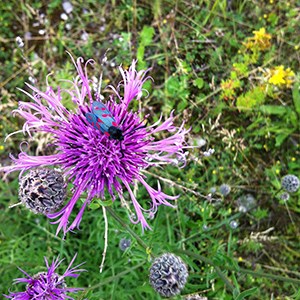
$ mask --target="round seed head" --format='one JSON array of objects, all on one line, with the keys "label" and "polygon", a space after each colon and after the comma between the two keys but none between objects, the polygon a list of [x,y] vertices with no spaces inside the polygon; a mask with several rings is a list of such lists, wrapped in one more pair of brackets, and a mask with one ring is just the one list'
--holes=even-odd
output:
[{"label": "round seed head", "polygon": [[130,239],[122,238],[119,243],[119,248],[123,251],[124,251],[128,248],[129,248],[131,244],[131,240]]},{"label": "round seed head", "polygon": [[215,192],[216,194],[217,188],[215,187],[211,187],[210,189],[210,193],[214,194]]},{"label": "round seed head", "polygon": [[219,188],[220,192],[223,196],[227,196],[230,192],[231,191],[231,187],[227,184],[222,184]]},{"label": "round seed head", "polygon": [[245,194],[247,195],[243,195],[238,198],[237,203],[239,211],[244,213],[250,210],[255,207],[256,203],[256,201],[252,194]]},{"label": "round seed head", "polygon": [[205,231],[209,229],[208,225],[206,224],[205,223],[202,227],[203,230]]},{"label": "round seed head", "polygon": [[229,224],[232,229],[236,229],[238,226],[238,222],[234,220],[229,223]]},{"label": "round seed head", "polygon": [[281,181],[281,185],[283,189],[290,193],[295,192],[299,189],[300,183],[299,178],[297,176],[293,175],[287,175],[283,177]]},{"label": "round seed head", "polygon": [[184,287],[186,283],[188,277],[188,273],[187,268],[185,264],[181,259],[181,258],[170,253],[166,253],[155,259],[150,269],[149,279],[150,283],[154,289],[162,296],[167,298],[179,294]]},{"label": "round seed head", "polygon": [[19,185],[19,197],[22,203],[29,209],[33,212],[36,213],[46,214],[55,212],[61,207],[66,197],[66,185],[64,181],[63,176],[58,172],[52,169],[43,168],[39,168],[30,170],[27,174],[20,178]]},{"label": "round seed head", "polygon": [[289,200],[290,196],[290,194],[286,192],[285,192],[281,194],[280,197],[281,200],[285,201]]}]

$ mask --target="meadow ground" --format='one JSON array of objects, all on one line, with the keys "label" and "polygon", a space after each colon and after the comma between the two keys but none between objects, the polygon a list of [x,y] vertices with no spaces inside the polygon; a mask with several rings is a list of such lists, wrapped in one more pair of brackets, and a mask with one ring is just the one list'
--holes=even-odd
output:
[{"label": "meadow ground", "polygon": [[[16,134],[3,141],[8,134],[22,129],[24,118],[17,114],[13,116],[12,111],[18,107],[18,100],[28,103],[33,100],[17,88],[33,93],[25,82],[32,84],[41,91],[46,91],[46,81],[56,92],[58,87],[71,90],[71,83],[62,80],[74,80],[77,74],[68,52],[75,58],[94,59],[96,64],[87,68],[89,78],[99,87],[98,77],[103,74],[102,88],[105,104],[112,92],[104,87],[111,85],[116,87],[122,78],[118,66],[128,69],[133,59],[137,59],[137,70],[152,68],[148,73],[154,80],[145,82],[143,95],[139,101],[134,100],[128,108],[147,117],[147,127],[160,119],[166,120],[174,109],[174,124],[191,130],[185,134],[184,155],[143,170],[147,184],[156,189],[159,180],[163,192],[168,195],[179,195],[175,208],[160,205],[156,214],[144,215],[151,229],[142,232],[140,224],[131,224],[129,218],[134,210],[128,189],[123,186],[122,205],[118,196],[113,204],[110,195],[106,190],[104,199],[95,198],[85,211],[80,226],[80,230],[56,235],[57,225],[51,224],[45,216],[33,213],[22,205],[11,208],[9,206],[18,202],[19,172],[0,173],[0,294],[25,290],[26,284],[13,285],[13,280],[23,276],[18,267],[32,275],[45,271],[44,257],[51,261],[58,256],[65,259],[57,273],[62,274],[74,255],[78,253],[74,265],[84,262],[85,271],[77,278],[66,278],[67,287],[81,287],[85,290],[70,295],[76,299],[150,299],[163,299],[149,284],[149,269],[154,258],[164,253],[173,253],[181,257],[188,269],[189,275],[184,288],[172,299],[197,299],[201,296],[210,299],[300,299],[299,245],[300,205],[300,193],[296,183],[300,173],[299,155],[300,127],[300,38],[300,1],[203,1],[116,1],[12,1],[0,2],[0,76],[1,110],[0,167],[12,165],[9,154],[17,157],[21,149],[34,156],[55,155],[61,151],[51,133]],[[138,202],[146,208],[152,200],[143,184],[133,181],[130,186]],[[65,93],[62,98],[63,106],[71,112],[77,111],[70,95]],[[71,218],[73,220],[88,195],[84,192],[75,205]],[[165,140],[174,133],[160,132],[155,134],[155,140]],[[102,273],[98,272],[106,242],[107,250]],[[296,175],[294,186],[282,178],[286,175]],[[72,198],[72,183],[68,184],[67,200]]]}]

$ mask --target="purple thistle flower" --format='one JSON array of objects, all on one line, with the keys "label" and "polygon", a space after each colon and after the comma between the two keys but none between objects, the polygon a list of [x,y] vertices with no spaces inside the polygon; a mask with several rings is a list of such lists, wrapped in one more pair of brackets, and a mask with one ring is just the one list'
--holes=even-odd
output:
[{"label": "purple thistle flower", "polygon": [[59,275],[55,272],[63,260],[59,260],[59,258],[53,259],[52,263],[50,266],[46,258],[44,258],[47,269],[47,272],[40,272],[33,276],[31,276],[21,269],[19,269],[24,275],[25,273],[25,278],[18,278],[14,280],[14,284],[23,283],[27,283],[26,287],[26,291],[22,292],[12,292],[8,295],[3,295],[7,298],[17,300],[25,300],[36,299],[45,300],[51,299],[55,300],[62,299],[74,299],[66,294],[69,293],[75,293],[83,288],[68,288],[65,282],[65,277],[71,277],[76,278],[79,276],[78,272],[86,271],[83,269],[78,269],[83,263],[80,264],[75,267],[71,268],[71,266],[76,258],[77,254],[76,254],[71,261],[68,267],[63,275]]},{"label": "purple thistle flower", "polygon": [[[59,218],[53,223],[58,223],[57,234],[62,227],[65,232],[79,227],[85,207],[96,197],[103,198],[106,188],[114,201],[117,194],[122,199],[124,186],[129,193],[136,215],[132,223],[141,223],[143,229],[149,228],[143,213],[154,215],[161,204],[173,207],[169,201],[177,199],[179,196],[170,196],[162,192],[159,182],[157,190],[147,184],[143,170],[150,166],[179,162],[185,162],[185,154],[183,150],[185,143],[185,136],[189,130],[185,129],[183,124],[178,128],[173,123],[173,111],[165,121],[160,118],[157,122],[149,126],[141,126],[145,118],[141,120],[138,112],[134,112],[128,109],[128,105],[134,98],[140,99],[142,95],[142,87],[145,81],[152,77],[147,76],[148,70],[136,72],[136,64],[134,60],[128,71],[119,66],[123,81],[115,88],[111,87],[115,94],[110,96],[108,101],[104,103],[125,134],[122,144],[117,140],[110,139],[99,130],[95,128],[87,121],[85,114],[91,111],[92,103],[98,99],[100,95],[93,97],[87,74],[87,65],[95,63],[90,59],[83,65],[83,59],[78,57],[77,62],[71,57],[79,76],[72,83],[72,88],[67,90],[61,90],[59,86],[56,91],[49,85],[44,93],[28,83],[27,85],[35,94],[22,91],[31,98],[32,102],[19,102],[19,107],[15,112],[22,116],[26,121],[23,127],[23,133],[42,132],[52,133],[56,141],[56,154],[46,156],[31,156],[22,151],[17,158],[11,156],[14,165],[0,168],[3,172],[21,171],[20,177],[28,169],[44,166],[60,166],[67,180],[73,184],[73,195],[67,204],[58,212],[46,215],[52,219]],[[131,188],[134,180],[138,182],[145,187],[152,201],[151,207],[147,210],[139,204]],[[69,217],[76,203],[84,191],[88,194],[78,214],[71,224],[68,224]],[[70,111],[62,104],[63,92],[69,94],[76,106],[75,111]],[[153,135],[163,131],[170,132],[169,136],[161,140],[157,140]]]}]

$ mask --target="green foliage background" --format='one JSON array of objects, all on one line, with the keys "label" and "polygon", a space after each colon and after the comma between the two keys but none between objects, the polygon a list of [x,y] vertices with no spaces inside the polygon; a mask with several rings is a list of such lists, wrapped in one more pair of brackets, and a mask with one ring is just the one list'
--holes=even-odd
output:
[{"label": "green foliage background", "polygon": [[[44,270],[43,256],[51,260],[58,255],[65,259],[65,268],[74,254],[78,253],[77,263],[84,261],[86,271],[78,279],[68,282],[69,286],[84,287],[85,291],[76,295],[74,299],[161,299],[148,283],[148,271],[151,264],[150,253],[156,256],[170,251],[181,256],[188,266],[190,275],[182,295],[173,299],[183,299],[188,295],[198,293],[211,299],[300,299],[299,247],[300,203],[299,190],[285,204],[280,198],[280,180],[283,175],[292,174],[299,176],[299,123],[300,115],[299,76],[299,25],[300,1],[125,1],[72,1],[73,9],[67,20],[61,19],[62,1],[1,1],[0,8],[0,50],[1,130],[0,157],[2,166],[10,164],[8,154],[18,155],[20,142],[28,138],[20,134],[12,136],[4,143],[5,135],[22,128],[23,120],[12,116],[11,111],[16,108],[19,100],[29,101],[17,88],[24,88],[32,72],[38,80],[38,87],[44,88],[47,74],[54,73],[49,79],[50,85],[64,85],[59,79],[71,79],[76,75],[66,50],[75,57],[92,58],[99,63],[89,74],[99,77],[101,60],[107,50],[108,61],[103,67],[104,77],[109,79],[105,84],[117,84],[120,79],[117,65],[128,66],[133,58],[138,58],[139,69],[150,67],[154,83],[146,85],[150,96],[142,101],[143,113],[151,113],[150,120],[156,121],[162,112],[165,118],[174,108],[178,124],[185,119],[187,127],[192,126],[189,136],[189,145],[198,146],[189,150],[187,166],[181,169],[171,166],[161,169],[149,169],[148,182],[154,186],[159,178],[165,192],[173,195],[181,194],[176,208],[160,207],[156,219],[148,221],[153,229],[142,234],[140,227],[131,224],[124,209],[117,200],[111,207],[149,248],[142,248],[135,238],[130,236],[128,230],[108,214],[109,227],[108,248],[103,274],[99,272],[104,244],[104,223],[101,205],[96,203],[84,213],[80,231],[68,234],[65,240],[55,235],[56,225],[51,225],[44,216],[35,215],[20,206],[9,210],[8,206],[18,202],[18,173],[0,181],[0,294],[8,293],[8,289],[21,290],[11,284],[14,278],[21,277],[19,266],[31,275]],[[251,101],[251,107],[243,111],[236,106],[235,99],[227,101],[222,98],[220,84],[232,76],[233,65],[247,56],[239,52],[245,39],[263,26],[272,37],[272,46],[257,59],[237,74],[242,80],[238,88],[241,102]],[[259,68],[271,68],[280,64],[295,71],[295,80],[290,88],[275,90],[276,97],[257,89],[255,80]],[[239,212],[237,198],[250,193],[256,198],[256,206],[246,213]],[[231,193],[224,198],[218,191],[210,198],[211,188],[220,186],[224,182],[231,186]],[[132,238],[132,245],[124,254],[117,245],[122,237]],[[16,36],[22,37],[25,44],[23,56],[15,41]],[[41,136],[31,142],[30,153],[36,153]],[[149,195],[139,188],[138,199],[143,203]],[[207,158],[202,153],[212,147],[216,152]],[[239,223],[235,230],[229,225],[233,219]],[[65,98],[65,105],[71,107],[73,102]]]}]

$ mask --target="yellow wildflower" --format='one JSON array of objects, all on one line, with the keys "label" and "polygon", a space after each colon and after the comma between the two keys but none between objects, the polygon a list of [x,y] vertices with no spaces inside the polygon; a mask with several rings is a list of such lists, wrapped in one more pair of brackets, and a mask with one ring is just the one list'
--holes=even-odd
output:
[{"label": "yellow wildflower", "polygon": [[270,48],[271,44],[270,42],[271,38],[271,35],[267,33],[266,32],[265,28],[261,28],[257,31],[253,31],[254,36],[247,39],[246,43],[244,43],[247,49],[253,49],[257,48],[259,50],[264,50]]},{"label": "yellow wildflower", "polygon": [[290,87],[293,82],[295,74],[290,68],[284,69],[284,66],[282,65],[278,66],[277,66],[273,69],[269,70],[269,72],[271,76],[268,81],[270,83],[276,85]]},{"label": "yellow wildflower", "polygon": [[277,67],[273,70],[270,72],[273,73],[273,74],[269,80],[269,83],[271,83],[275,85],[285,84],[285,80],[284,79],[285,75],[284,68],[283,66],[278,66],[280,67]]},{"label": "yellow wildflower", "polygon": [[253,31],[254,35],[253,41],[254,39],[255,44],[257,44],[260,50],[264,50],[270,47],[271,45],[270,41],[271,39],[271,35],[266,33],[266,32],[265,28],[260,28],[259,31]]}]

